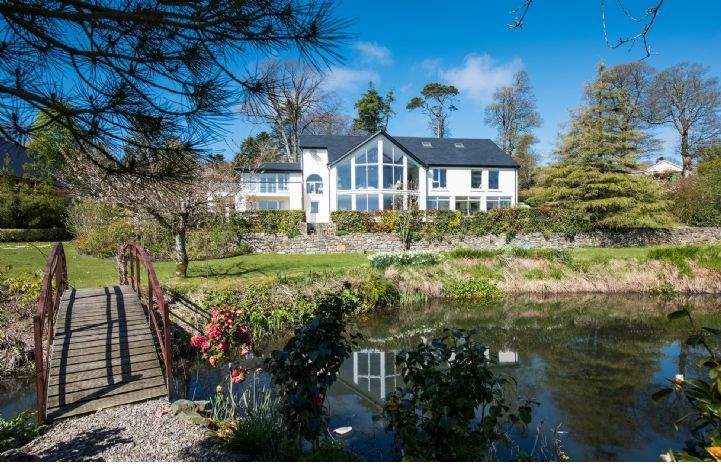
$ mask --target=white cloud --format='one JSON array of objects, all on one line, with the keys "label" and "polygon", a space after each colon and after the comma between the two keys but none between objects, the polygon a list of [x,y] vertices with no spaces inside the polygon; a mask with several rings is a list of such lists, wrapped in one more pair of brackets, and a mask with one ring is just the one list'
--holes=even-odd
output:
[{"label": "white cloud", "polygon": [[361,41],[356,43],[352,46],[361,54],[361,60],[365,63],[377,63],[383,65],[389,65],[393,63],[391,51],[386,47],[374,42],[367,42]]},{"label": "white cloud", "polygon": [[481,102],[489,102],[493,93],[498,87],[509,85],[515,73],[523,68],[523,62],[519,59],[515,59],[507,63],[497,63],[489,54],[469,54],[464,59],[463,63],[459,66],[446,69],[439,69],[438,74],[441,79],[456,86],[460,91],[472,99]]},{"label": "white cloud", "polygon": [[371,82],[378,84],[381,80],[380,76],[376,71],[368,69],[357,69],[339,66],[331,68],[325,75],[325,79],[323,83],[323,88],[327,91],[331,92],[354,91],[366,86]]}]

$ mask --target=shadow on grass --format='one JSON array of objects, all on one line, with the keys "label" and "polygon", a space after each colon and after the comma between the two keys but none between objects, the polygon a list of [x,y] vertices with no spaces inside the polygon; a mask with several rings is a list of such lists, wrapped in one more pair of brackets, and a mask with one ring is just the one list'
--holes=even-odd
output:
[{"label": "shadow on grass", "polygon": [[243,276],[254,273],[265,273],[265,271],[257,267],[244,267],[242,262],[238,262],[227,266],[199,265],[193,266],[192,262],[187,278],[222,278]]}]

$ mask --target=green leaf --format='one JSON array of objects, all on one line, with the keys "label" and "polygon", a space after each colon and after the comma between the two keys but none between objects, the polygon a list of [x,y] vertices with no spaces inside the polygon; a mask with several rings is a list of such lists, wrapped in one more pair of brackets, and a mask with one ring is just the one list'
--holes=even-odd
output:
[{"label": "green leaf", "polygon": [[665,398],[669,395],[673,393],[673,389],[671,388],[665,388],[656,392],[651,396],[652,400],[656,401],[656,402],[661,400]]}]

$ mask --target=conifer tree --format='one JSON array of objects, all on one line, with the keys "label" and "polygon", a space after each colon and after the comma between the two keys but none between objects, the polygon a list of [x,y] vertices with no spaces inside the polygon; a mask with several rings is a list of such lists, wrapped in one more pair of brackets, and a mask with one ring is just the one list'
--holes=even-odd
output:
[{"label": "conifer tree", "polygon": [[536,181],[537,185],[528,191],[526,200],[530,205],[554,207],[571,212],[585,220],[594,228],[660,228],[668,226],[673,222],[668,210],[669,204],[657,182],[632,172],[638,167],[638,157],[647,138],[645,132],[629,122],[626,116],[631,115],[627,107],[632,105],[625,90],[612,86],[604,77],[603,68],[599,67],[597,79],[586,87],[586,104],[573,113],[569,131],[562,137],[558,150],[559,162],[539,172]]},{"label": "conifer tree", "polygon": [[390,119],[396,114],[391,107],[395,99],[394,95],[392,91],[388,92],[385,97],[380,95],[371,81],[368,89],[358,100],[355,104],[358,115],[353,121],[353,130],[363,132],[370,134],[381,130],[386,130]]}]

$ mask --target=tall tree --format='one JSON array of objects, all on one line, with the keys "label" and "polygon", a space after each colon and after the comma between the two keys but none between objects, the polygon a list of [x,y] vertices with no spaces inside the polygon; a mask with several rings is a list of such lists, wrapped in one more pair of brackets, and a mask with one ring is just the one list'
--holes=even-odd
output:
[{"label": "tall tree", "polygon": [[459,91],[454,85],[446,85],[438,83],[430,83],[425,85],[421,91],[421,96],[412,98],[405,107],[409,110],[414,110],[419,109],[426,115],[429,120],[429,127],[437,138],[444,138],[450,134],[448,124],[448,120],[450,113],[457,110],[456,103]]},{"label": "tall tree", "polygon": [[650,119],[657,124],[670,124],[677,131],[680,141],[680,151],[683,167],[683,176],[688,175],[698,154],[698,148],[721,135],[721,88],[717,77],[707,77],[708,69],[699,64],[682,63],[660,72],[655,76],[650,87],[648,102]]},{"label": "tall tree", "polygon": [[245,108],[245,113],[258,122],[268,125],[283,151],[285,161],[298,161],[300,155],[299,142],[300,136],[322,116],[335,109],[336,102],[322,87],[324,77],[316,69],[305,64],[293,61],[269,62],[264,68],[266,76],[272,77],[262,96]]},{"label": "tall tree", "polygon": [[158,156],[173,152],[162,146],[173,140],[179,140],[181,145],[196,150],[217,135],[217,119],[226,117],[241,98],[249,98],[268,87],[269,77],[247,66],[259,53],[269,54],[293,48],[311,63],[324,63],[338,58],[335,44],[344,37],[347,23],[334,17],[332,0],[208,0],[173,2],[153,0],[96,0],[89,2],[70,0],[7,0],[0,3],[0,30],[3,39],[0,45],[0,135],[21,145],[37,127],[34,116],[42,110],[57,124],[70,131],[76,148],[86,160],[109,173],[125,172],[154,177],[185,177],[185,173],[171,165],[144,166],[123,157],[123,149],[133,135],[143,134],[143,139]]},{"label": "tall tree", "polygon": [[519,189],[524,190],[529,189],[533,184],[533,179],[534,171],[537,165],[538,157],[537,153],[533,150],[532,146],[539,141],[531,134],[523,134],[519,139],[512,155],[513,160],[519,165],[517,173],[518,173]]},{"label": "tall tree", "polygon": [[626,107],[631,105],[624,89],[616,87],[604,78],[603,68],[599,68],[597,79],[586,88],[586,104],[573,113],[569,131],[562,137],[558,151],[560,159],[558,163],[538,172],[535,186],[526,193],[526,200],[530,205],[554,207],[573,213],[595,228],[623,228],[636,227],[659,228],[669,226],[672,222],[668,209],[669,205],[659,185],[655,181],[630,172],[638,166],[638,155],[645,137],[643,130],[627,126],[626,116],[630,115]]},{"label": "tall tree", "polygon": [[362,95],[355,104],[358,115],[353,121],[353,127],[357,130],[364,133],[371,134],[380,130],[386,131],[390,120],[396,114],[391,107],[395,99],[394,94],[391,90],[384,96],[380,95],[371,82],[367,91]]},{"label": "tall tree", "polygon": [[280,151],[269,133],[265,132],[261,132],[254,136],[249,136],[241,143],[239,151],[234,155],[233,162],[233,166],[237,168],[252,168],[261,163],[275,161],[279,160]]},{"label": "tall tree", "polygon": [[497,141],[502,150],[509,155],[513,155],[521,137],[541,125],[541,118],[536,108],[536,99],[533,93],[528,74],[524,71],[520,71],[515,74],[511,85],[498,88],[493,95],[493,100],[485,109],[485,123],[496,128],[498,132]]}]

